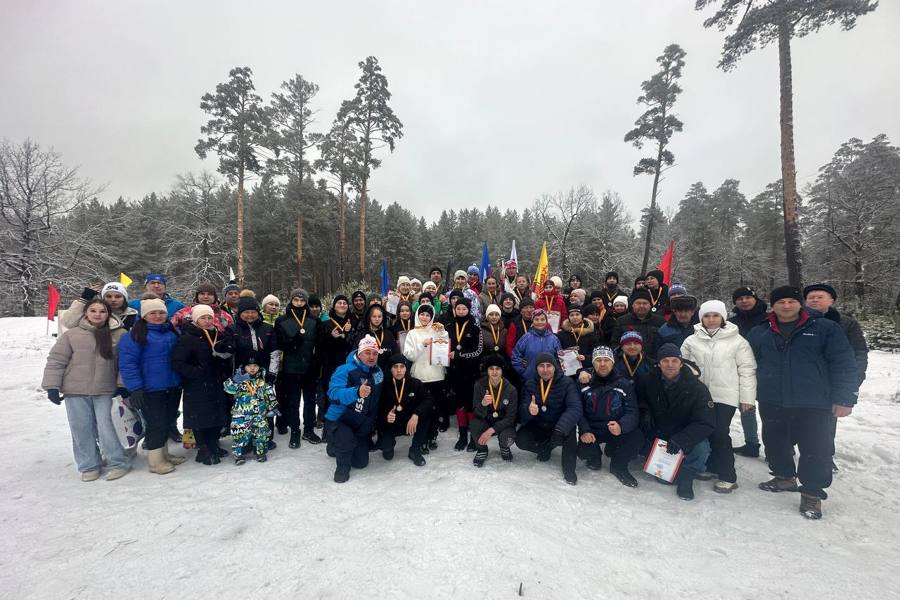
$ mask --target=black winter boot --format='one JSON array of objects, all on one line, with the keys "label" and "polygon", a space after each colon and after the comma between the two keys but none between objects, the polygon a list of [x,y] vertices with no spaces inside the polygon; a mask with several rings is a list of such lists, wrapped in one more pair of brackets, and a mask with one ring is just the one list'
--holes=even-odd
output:
[{"label": "black winter boot", "polygon": [[195,461],[202,464],[209,465],[213,464],[211,458],[211,454],[208,447],[204,445],[199,448],[196,456]]},{"label": "black winter boot", "polygon": [[482,468],[488,456],[488,452],[487,447],[478,447],[475,452],[475,455],[473,461],[473,465],[478,468]]},{"label": "black winter boot", "polygon": [[454,447],[455,451],[461,451],[466,449],[469,440],[468,431],[468,427],[459,427],[459,438]]},{"label": "black winter boot", "polygon": [[348,481],[350,476],[350,466],[344,466],[338,465],[335,471],[334,476],[334,481],[337,483],[344,483]]},{"label": "black winter boot", "polygon": [[638,482],[636,480],[629,472],[627,468],[621,468],[611,469],[610,471],[619,481],[623,486],[634,488],[638,486]]},{"label": "black winter boot", "polygon": [[417,448],[411,447],[408,453],[409,458],[417,467],[425,466],[426,462],[422,455],[421,451]]},{"label": "black winter boot", "polygon": [[291,431],[289,441],[289,448],[294,449],[299,448],[300,446],[301,435],[299,431]]},{"label": "black winter boot", "polygon": [[677,485],[676,492],[679,498],[689,501],[694,499],[693,482],[695,475],[694,471],[687,469],[682,469],[677,476],[676,487]]},{"label": "black winter boot", "polygon": [[509,462],[513,461],[513,455],[510,448],[501,447],[500,450],[502,460]]}]

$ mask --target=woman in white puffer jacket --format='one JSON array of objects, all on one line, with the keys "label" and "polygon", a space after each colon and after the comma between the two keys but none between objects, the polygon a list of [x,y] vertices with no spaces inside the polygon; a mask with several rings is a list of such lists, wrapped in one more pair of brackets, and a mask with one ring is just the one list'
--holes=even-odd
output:
[{"label": "woman in white puffer jacket", "polygon": [[695,332],[685,340],[681,349],[683,358],[694,362],[701,371],[700,379],[709,389],[714,402],[716,427],[709,439],[712,451],[707,464],[707,472],[700,475],[700,479],[718,478],[714,488],[718,493],[729,493],[737,487],[732,446],[730,435],[730,424],[736,409],[740,408],[742,412],[752,410],[756,402],[756,362],[750,344],[740,335],[737,325],[727,322],[727,310],[723,301],[709,300],[702,304],[699,311],[700,323],[695,325]]},{"label": "woman in white puffer jacket", "polygon": [[433,334],[444,330],[443,325],[434,321],[434,309],[430,304],[420,304],[414,318],[415,328],[407,333],[402,351],[405,357],[411,362],[410,375],[422,381],[432,398],[434,405],[434,417],[431,421],[428,443],[423,445],[422,454],[428,454],[431,449],[436,449],[438,429],[445,432],[448,426],[450,410],[446,395],[444,382],[446,368],[442,366],[434,366],[430,364],[430,346]]}]

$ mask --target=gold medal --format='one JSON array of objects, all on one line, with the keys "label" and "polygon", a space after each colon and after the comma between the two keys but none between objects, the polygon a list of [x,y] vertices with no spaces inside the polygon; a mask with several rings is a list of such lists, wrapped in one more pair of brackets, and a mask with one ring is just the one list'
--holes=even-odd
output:
[{"label": "gold medal", "polygon": [[497,412],[493,412],[492,415],[493,418],[497,418],[499,417],[499,413]]},{"label": "gold medal", "polygon": [[401,412],[403,409],[402,405],[398,405],[396,408],[396,412]]}]

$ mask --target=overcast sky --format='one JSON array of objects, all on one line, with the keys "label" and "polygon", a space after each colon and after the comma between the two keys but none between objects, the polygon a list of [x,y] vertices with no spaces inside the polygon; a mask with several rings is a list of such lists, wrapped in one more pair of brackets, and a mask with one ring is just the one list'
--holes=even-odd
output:
[{"label": "overcast sky", "polygon": [[[433,221],[443,208],[482,207],[523,208],[540,195],[583,184],[620,193],[633,215],[648,202],[652,178],[632,176],[632,166],[643,154],[621,140],[642,110],[635,103],[641,82],[657,70],[655,59],[668,43],[679,43],[688,53],[676,112],[686,125],[670,144],[678,164],[666,174],[660,197],[663,208],[676,205],[693,181],[715,188],[726,178],[737,178],[748,197],[780,177],[777,55],[774,46],[745,57],[731,74],[716,69],[724,34],[702,28],[703,14],[693,11],[693,0],[551,2],[470,0],[438,3],[421,1],[261,2],[120,2],[0,0],[0,136],[18,142],[28,137],[61,153],[67,163],[80,166],[81,174],[107,186],[104,199],[133,198],[170,188],[176,174],[217,168],[215,156],[202,162],[193,151],[204,117],[198,101],[236,66],[251,66],[258,92],[265,99],[296,72],[319,85],[317,128],[327,129],[342,99],[352,97],[360,60],[375,54],[389,79],[393,108],[404,125],[404,136],[371,179],[371,196],[386,205],[394,201]],[[809,182],[844,140],[884,133],[900,145],[900,1],[886,0],[849,33],[833,27],[793,43],[796,154],[799,185]]]}]

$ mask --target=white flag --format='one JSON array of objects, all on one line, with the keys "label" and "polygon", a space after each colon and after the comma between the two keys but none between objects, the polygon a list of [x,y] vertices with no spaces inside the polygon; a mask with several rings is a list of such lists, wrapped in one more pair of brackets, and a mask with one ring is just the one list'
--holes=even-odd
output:
[{"label": "white flag", "polygon": [[517,256],[515,240],[512,241],[512,246],[509,259],[511,261],[515,261],[517,265]]},{"label": "white flag", "polygon": [[229,267],[229,281],[236,281],[235,273],[231,267]]}]

